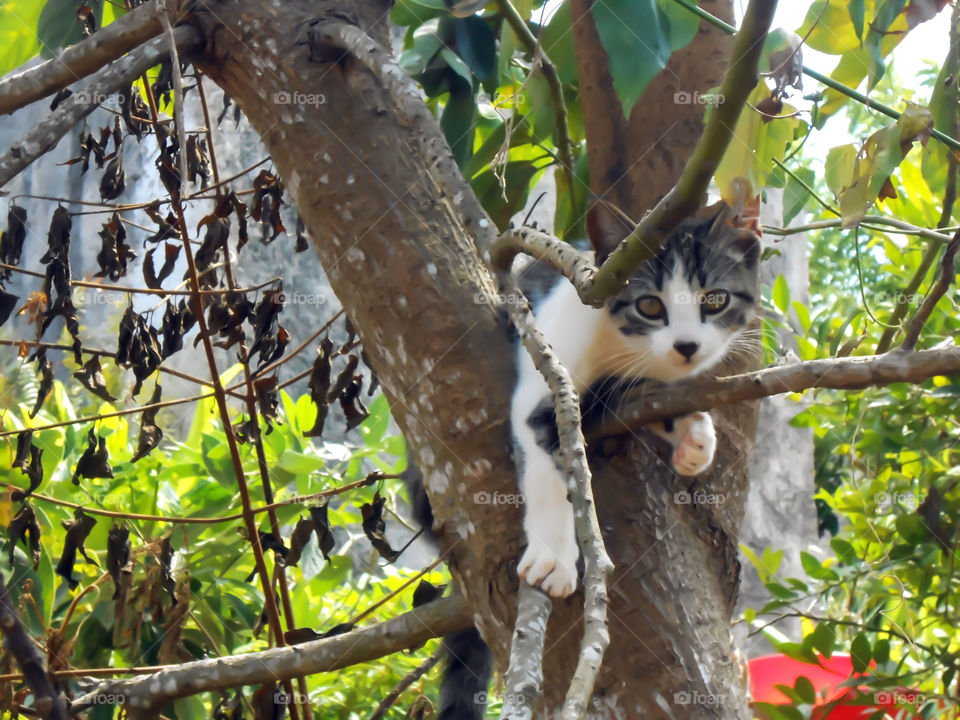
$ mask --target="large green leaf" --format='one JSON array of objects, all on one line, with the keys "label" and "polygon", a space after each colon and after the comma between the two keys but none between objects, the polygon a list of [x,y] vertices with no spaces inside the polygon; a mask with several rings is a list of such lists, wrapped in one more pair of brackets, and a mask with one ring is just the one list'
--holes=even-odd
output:
[{"label": "large green leaf", "polygon": [[464,167],[473,152],[476,112],[476,104],[474,95],[470,92],[451,92],[440,118],[440,124],[459,167]]},{"label": "large green leaf", "polygon": [[591,7],[598,34],[607,57],[608,67],[625,116],[629,116],[632,108],[652,78],[665,67],[670,55],[670,43],[661,21],[661,15],[654,0],[597,0]]},{"label": "large green leaf", "polygon": [[444,0],[397,0],[390,12],[391,20],[396,24],[402,26],[416,26],[442,14],[446,14],[447,10]]},{"label": "large green leaf", "polygon": [[0,0],[0,76],[5,75],[34,57],[40,49],[36,31],[43,5],[36,0]]},{"label": "large green leaf", "polygon": [[538,170],[531,161],[513,161],[508,163],[504,171],[505,188],[501,186],[500,181],[491,170],[484,171],[470,181],[476,195],[497,226],[502,230],[506,228],[512,216],[524,206],[529,192],[530,182]]},{"label": "large green leaf", "polygon": [[565,0],[542,30],[541,41],[542,48],[555,66],[559,77],[563,83],[574,83],[577,79],[576,59],[574,48],[570,4],[569,0]]},{"label": "large green leaf", "polygon": [[472,15],[467,17],[457,19],[454,28],[458,54],[477,77],[483,79],[491,75],[496,67],[496,40],[489,24],[478,16]]},{"label": "large green leaf", "polygon": [[[58,49],[79,42],[82,38],[82,29],[76,15],[78,4],[75,0],[48,0],[40,15],[37,27],[37,36],[42,48],[41,53],[43,57],[53,57]],[[97,29],[101,26],[103,11],[103,0],[91,0],[87,4],[91,9]]]}]

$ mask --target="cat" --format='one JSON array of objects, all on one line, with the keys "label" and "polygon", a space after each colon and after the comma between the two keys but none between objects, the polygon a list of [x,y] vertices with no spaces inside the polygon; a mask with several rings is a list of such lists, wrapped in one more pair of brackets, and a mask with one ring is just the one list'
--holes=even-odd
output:
[{"label": "cat", "polygon": [[[624,384],[646,378],[669,382],[713,368],[738,342],[753,317],[758,293],[759,235],[754,220],[741,221],[721,202],[684,221],[665,241],[657,256],[643,265],[622,290],[599,309],[583,305],[572,285],[554,269],[533,261],[517,273],[522,288],[535,305],[537,325],[573,377],[577,391],[584,395],[581,412],[608,407]],[[553,398],[525,350],[517,340],[518,381],[511,403],[511,419],[520,484],[525,503],[524,527],[528,543],[517,569],[522,577],[556,597],[568,596],[576,589],[578,553],[567,486],[553,455],[558,444]],[[441,684],[437,720],[481,720],[484,715],[487,688],[492,674],[492,656],[477,629],[472,628],[444,637],[446,668]],[[680,475],[696,475],[711,465],[717,441],[710,414],[695,413],[650,427],[674,446],[673,465]],[[588,215],[588,233],[597,261],[602,262],[631,228],[596,204]],[[414,517],[429,532],[433,525],[433,516],[419,471],[411,462],[403,476],[410,492]]]},{"label": "cat", "polygon": [[[722,201],[683,221],[666,239],[656,257],[644,263],[623,288],[600,308],[584,305],[571,283],[561,277],[535,307],[536,324],[571,376],[585,411],[587,406],[611,407],[618,389],[644,379],[670,382],[714,368],[743,335],[755,313],[758,292],[760,244],[756,217],[743,221]],[[558,443],[553,397],[524,347],[518,346],[518,382],[511,403],[511,422],[525,511],[524,522],[527,546],[518,564],[518,576],[555,597],[567,597],[576,590],[578,550],[567,483],[556,459]],[[696,476],[710,467],[716,448],[716,432],[710,414],[697,412],[647,427],[673,445],[672,468],[681,476]],[[630,229],[603,205],[594,205],[588,229],[598,263],[619,244]],[[523,276],[537,276],[528,271],[521,274],[521,286],[530,289]]]}]

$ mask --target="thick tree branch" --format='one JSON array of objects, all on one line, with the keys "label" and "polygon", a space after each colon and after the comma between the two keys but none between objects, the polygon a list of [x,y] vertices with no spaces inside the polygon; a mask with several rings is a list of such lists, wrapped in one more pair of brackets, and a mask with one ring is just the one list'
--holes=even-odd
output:
[{"label": "thick tree branch", "polygon": [[0,83],[0,114],[9,114],[33,102],[52,94],[93,73],[159,34],[162,29],[156,11],[155,3],[151,1],[135,9],[86,39],[66,49],[59,55],[36,66],[5,77]]},{"label": "thick tree branch", "polygon": [[[628,277],[645,261],[655,255],[665,236],[685,218],[690,216],[703,204],[707,188],[728,146],[740,114],[759,77],[759,62],[766,36],[776,8],[776,0],[751,0],[735,39],[729,64],[719,91],[725,101],[714,109],[694,150],[681,175],[672,189],[637,225],[595,273],[584,272],[576,286],[581,299],[587,304],[598,306],[620,289]],[[519,249],[517,236],[510,236],[494,253],[499,269],[508,269]],[[549,262],[557,258],[556,252],[545,252],[541,243],[523,249],[537,258]]]},{"label": "thick tree branch", "polygon": [[392,55],[360,28],[346,23],[334,22],[321,24],[312,30],[311,39],[316,52],[325,57],[342,50],[342,56],[350,55],[370,71],[397,102],[397,110],[405,119],[409,126],[416,129],[416,138],[419,150],[431,166],[431,176],[441,190],[440,196],[450,205],[468,232],[476,241],[485,258],[496,239],[496,228],[481,205],[460,171],[442,133],[438,132],[438,121],[423,101],[420,89],[396,62]]},{"label": "thick tree branch", "polygon": [[901,382],[920,383],[935,376],[960,374],[960,348],[950,347],[918,351],[897,349],[883,355],[847,358],[834,358],[802,362],[719,379],[707,380],[694,378],[655,388],[639,388],[625,404],[618,417],[605,417],[597,427],[586,428],[588,438],[595,438],[632,431],[652,422],[678,416],[696,411],[704,411],[725,404],[760,399],[769,396],[815,388],[855,390]]},{"label": "thick tree branch", "polygon": [[[100,72],[86,87],[70,96],[48,117],[39,124],[0,158],[0,189],[37,159],[51,150],[76,124],[99,106],[100,99],[129,87],[135,79],[169,54],[167,38],[159,37],[146,43]],[[183,49],[193,48],[200,43],[199,33],[192,27],[179,27],[174,32],[178,46]]]},{"label": "thick tree branch", "polygon": [[[579,398],[569,374],[535,325],[532,311],[517,288],[515,279],[510,274],[505,280],[505,288],[511,297],[508,307],[511,319],[525,348],[549,386],[554,399],[561,458],[565,475],[570,486],[578,545],[584,560],[584,634],[577,666],[566,695],[561,715],[562,720],[573,720],[584,716],[610,636],[607,627],[607,581],[614,567],[606,552],[597,517],[580,418]],[[526,677],[519,677],[518,689],[509,691],[519,693],[530,686]],[[541,619],[545,628],[550,606],[537,604],[544,612]],[[518,614],[518,631],[521,618]]]},{"label": "thick tree branch", "polygon": [[12,604],[4,579],[0,575],[0,629],[4,638],[3,647],[11,653],[19,666],[26,681],[34,695],[34,707],[42,717],[52,720],[66,720],[68,716],[61,697],[53,687],[47,675],[44,660],[20,620]]},{"label": "thick tree branch", "polygon": [[331,671],[380,658],[398,651],[419,646],[428,640],[470,627],[473,621],[463,596],[456,595],[438,600],[384,622],[332,637],[281,648],[186,663],[148,675],[124,680],[111,680],[98,684],[95,689],[74,701],[70,711],[75,714],[94,705],[99,697],[110,695],[121,696],[130,717],[156,717],[155,709],[176,699],[210,691],[288,679],[299,676]]}]

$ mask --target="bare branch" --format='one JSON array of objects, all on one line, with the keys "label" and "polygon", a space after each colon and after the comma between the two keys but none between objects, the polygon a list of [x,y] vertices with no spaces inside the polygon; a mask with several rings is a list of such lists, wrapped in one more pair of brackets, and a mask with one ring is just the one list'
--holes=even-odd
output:
[{"label": "bare branch", "polygon": [[500,718],[504,720],[531,720],[542,688],[543,678],[542,660],[548,619],[552,608],[552,601],[546,593],[525,583],[521,583],[517,596],[517,617],[511,642],[509,666],[504,679],[504,694]]},{"label": "bare branch", "polygon": [[[65,100],[53,113],[39,124],[0,158],[0,187],[2,187],[37,159],[48,152],[81,120],[98,107],[97,98],[107,96],[128,87],[137,77],[158,63],[168,52],[167,38],[155,38],[98,73],[91,83]],[[199,44],[201,35],[192,27],[180,27],[175,30],[176,44],[183,48],[191,48]]]},{"label": "bare branch", "polygon": [[147,2],[80,42],[64,50],[61,54],[38,65],[6,77],[0,83],[0,114],[9,114],[33,102],[52,94],[93,73],[159,34],[161,29],[154,2]]},{"label": "bare branch", "polygon": [[901,382],[920,383],[934,376],[960,374],[960,347],[916,351],[899,349],[877,356],[826,359],[802,362],[714,380],[690,379],[655,388],[640,388],[631,395],[619,417],[606,417],[595,427],[587,428],[589,438],[619,434],[640,428],[649,423],[698,411],[705,411],[723,404],[747,401],[790,392],[800,392],[812,388],[823,388],[855,390]]},{"label": "bare branch", "polygon": [[176,699],[210,691],[281,680],[335,670],[360,663],[372,661],[401,650],[418,647],[428,640],[473,626],[472,616],[463,597],[456,595],[435,601],[386,621],[329,638],[311,641],[297,645],[238,655],[189,662],[140,677],[105,681],[83,696],[76,699],[70,708],[73,715],[93,706],[97,698],[112,694],[124,698],[124,706],[131,718],[156,717],[155,709]]},{"label": "bare branch", "polygon": [[368,720],[381,720],[405,691],[438,663],[444,654],[444,649],[441,647],[403,678],[399,682],[388,695],[383,698]]},{"label": "bare branch", "polygon": [[[566,696],[561,716],[565,720],[582,717],[592,693],[604,652],[609,643],[607,624],[607,580],[614,567],[606,552],[596,513],[580,418],[579,398],[569,374],[536,326],[529,306],[517,288],[515,278],[509,274],[504,280],[506,290],[511,296],[508,306],[511,319],[518,332],[521,341],[546,381],[554,398],[561,457],[564,473],[571,490],[578,545],[584,560],[584,635],[577,667]],[[550,608],[539,603],[541,611],[544,629]],[[527,678],[520,676],[520,686],[524,688]],[[537,662],[542,664],[542,653]]]},{"label": "bare branch", "polygon": [[903,349],[910,350],[914,348],[925,323],[939,301],[947,292],[956,274],[955,256],[960,245],[960,230],[958,230],[954,237],[945,249],[941,264],[941,273],[937,282],[930,291],[921,306],[909,322],[902,345]]},{"label": "bare branch", "polygon": [[4,579],[0,575],[0,629],[4,637],[4,649],[9,650],[16,660],[34,696],[34,705],[44,718],[51,720],[67,720],[68,716],[60,695],[56,692],[47,675],[44,659],[34,644],[19,618],[11,602]]}]

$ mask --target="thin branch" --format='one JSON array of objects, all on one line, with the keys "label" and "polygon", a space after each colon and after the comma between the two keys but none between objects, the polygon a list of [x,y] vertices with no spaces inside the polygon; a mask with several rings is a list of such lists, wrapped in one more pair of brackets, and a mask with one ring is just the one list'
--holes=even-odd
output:
[{"label": "thin branch", "polygon": [[[702,205],[709,184],[731,139],[740,114],[758,79],[758,68],[763,46],[776,6],[775,0],[751,0],[735,38],[728,67],[719,91],[725,102],[714,108],[699,140],[675,185],[659,203],[643,218],[595,273],[584,272],[585,278],[575,285],[582,300],[587,304],[597,306],[620,289],[628,277],[645,261],[655,255],[666,235],[682,221]],[[492,260],[499,269],[508,270],[518,250],[515,237],[509,237],[503,247],[496,246]],[[546,260],[553,256],[536,253],[536,249],[522,248],[536,258]]]},{"label": "thin branch", "polygon": [[[953,236],[930,229],[917,226],[895,218],[879,215],[866,215],[860,223],[860,227],[881,232],[891,232],[897,234],[915,235],[934,242],[938,245],[949,242]],[[803,225],[792,226],[787,228],[765,225],[761,228],[765,234],[785,236],[816,230],[842,227],[842,218],[816,221]]]},{"label": "thin branch", "polygon": [[941,264],[941,273],[939,279],[927,295],[922,304],[908,324],[905,334],[905,338],[901,346],[905,350],[910,350],[914,348],[925,323],[940,300],[947,292],[956,274],[955,258],[960,242],[960,230],[958,230],[952,241],[946,246]]},{"label": "thin branch", "polygon": [[[609,643],[607,624],[607,580],[613,569],[613,565],[606,552],[596,513],[580,418],[579,398],[569,374],[536,326],[530,307],[516,286],[515,278],[508,274],[504,279],[505,289],[510,296],[508,304],[510,318],[534,364],[547,383],[554,398],[561,457],[564,474],[571,489],[578,546],[584,560],[584,634],[577,666],[569,687],[560,717],[567,720],[583,717],[592,693],[604,652]],[[529,673],[522,673],[515,688],[508,687],[508,692],[517,692],[520,698],[528,698],[522,690],[528,686]],[[548,617],[550,606],[527,599],[539,609],[544,628]],[[523,712],[533,707],[525,703]],[[536,661],[542,664],[542,655]]]},{"label": "thin branch", "polygon": [[571,197],[575,190],[575,181],[569,137],[566,109],[562,86],[555,65],[550,61],[538,40],[533,34],[520,14],[510,0],[498,0],[498,5],[502,14],[520,41],[538,63],[549,88],[555,115],[555,136],[560,165],[564,172]]},{"label": "thin branch", "polygon": [[34,696],[34,705],[43,717],[52,720],[65,720],[69,717],[61,698],[52,685],[47,674],[44,660],[19,618],[13,606],[3,577],[0,574],[0,628],[4,637],[4,649],[9,651],[16,660]]},{"label": "thin branch", "polygon": [[441,647],[398,682],[396,686],[384,697],[370,716],[369,720],[382,720],[388,711],[411,685],[416,682],[439,662],[444,655],[444,649]]},{"label": "thin branch", "polygon": [[[43,502],[74,509],[81,509],[87,514],[113,518],[120,520],[133,520],[174,524],[196,524],[203,525],[220,524],[244,519],[243,513],[214,517],[194,517],[166,516],[110,511],[67,501],[32,492],[29,497]],[[267,512],[273,509],[293,505],[305,505],[310,502],[327,498],[360,488],[369,486],[388,478],[395,478],[400,476],[372,473],[363,479],[312,494],[297,496],[252,509],[251,513],[255,515]],[[16,490],[22,490],[17,484],[0,481],[0,487]]]},{"label": "thin branch", "polygon": [[512,638],[509,665],[504,680],[504,693],[500,720],[531,720],[542,688],[543,678],[542,660],[548,619],[552,608],[552,601],[547,594],[525,583],[521,583],[517,597],[517,618]]},{"label": "thin branch", "polygon": [[176,699],[206,692],[331,671],[380,658],[398,651],[421,646],[425,641],[473,626],[473,618],[465,600],[458,595],[437,600],[386,621],[329,638],[311,641],[294,646],[185,663],[142,677],[104,682],[73,702],[71,711],[75,714],[94,706],[98,699],[108,694],[120,698],[130,717],[157,717],[154,710]]},{"label": "thin branch", "polygon": [[82,41],[65,49],[61,54],[38,65],[0,79],[0,114],[8,114],[45,97],[93,73],[158,35],[161,29],[154,2],[148,2],[126,14]]},{"label": "thin branch", "polygon": [[797,363],[714,380],[697,379],[680,381],[655,388],[641,387],[632,393],[618,417],[606,417],[595,427],[587,428],[588,437],[594,438],[632,431],[652,422],[732,403],[755,400],[770,396],[816,388],[855,390],[901,382],[917,384],[936,376],[947,376],[960,373],[960,348],[948,347],[937,349],[910,351],[899,349],[877,356],[823,359]]},{"label": "thin branch", "polygon": [[[32,130],[0,158],[0,187],[4,186],[32,163],[55,147],[62,137],[66,134],[81,120],[98,107],[97,99],[127,88],[136,78],[158,63],[168,52],[168,38],[158,37],[139,47],[110,65],[95,76],[91,83],[62,102],[58,108]],[[175,29],[174,36],[177,44],[184,48],[191,48],[200,44],[200,36],[196,29],[185,26]]]}]

